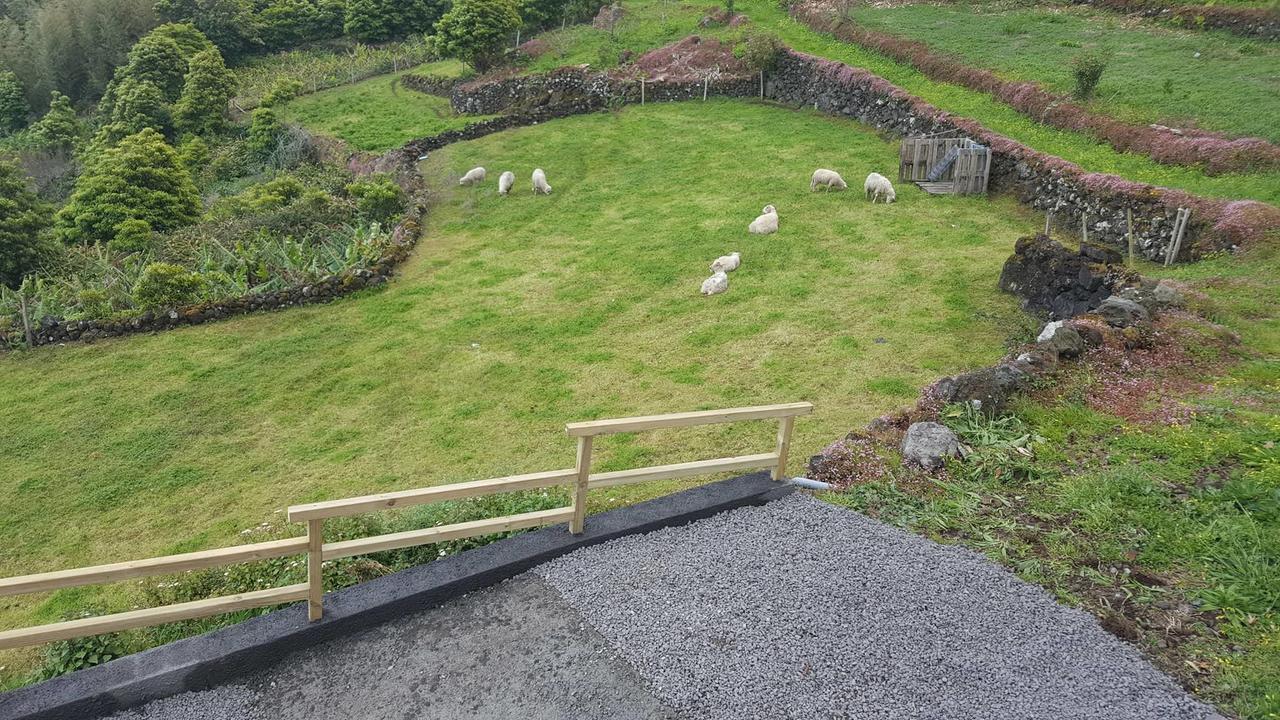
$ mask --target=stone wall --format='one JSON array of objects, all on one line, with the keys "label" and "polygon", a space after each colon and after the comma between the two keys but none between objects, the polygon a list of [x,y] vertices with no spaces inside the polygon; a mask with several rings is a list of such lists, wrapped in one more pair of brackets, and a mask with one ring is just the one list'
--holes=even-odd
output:
[{"label": "stone wall", "polygon": [[1227,5],[1197,5],[1175,6],[1149,0],[1071,0],[1078,4],[1086,4],[1126,14],[1138,14],[1144,17],[1174,21],[1186,28],[1223,30],[1237,35],[1273,41],[1280,40],[1280,14],[1275,9],[1242,7]]},{"label": "stone wall", "polygon": [[427,94],[445,97],[449,97],[456,86],[469,80],[469,78],[449,77],[434,75],[423,75],[408,73],[401,76],[399,83],[406,88]]}]

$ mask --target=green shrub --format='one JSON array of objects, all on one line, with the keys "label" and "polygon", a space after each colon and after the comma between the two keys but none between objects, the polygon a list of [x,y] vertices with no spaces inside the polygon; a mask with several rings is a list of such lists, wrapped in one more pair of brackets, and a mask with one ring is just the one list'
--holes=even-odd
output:
[{"label": "green shrub", "polygon": [[84,128],[77,116],[69,98],[56,91],[52,91],[49,109],[43,117],[32,126],[31,135],[40,146],[55,149],[70,150],[84,133]]},{"label": "green shrub", "polygon": [[772,33],[755,29],[751,29],[746,36],[741,47],[741,58],[748,67],[757,72],[772,69],[776,64],[779,55],[784,48],[784,44],[778,36]]},{"label": "green shrub", "polygon": [[1093,96],[1108,63],[1108,58],[1100,53],[1083,53],[1073,58],[1071,65],[1072,76],[1075,84],[1075,94],[1078,99],[1087,100]]},{"label": "green shrub", "polygon": [[107,634],[54,642],[46,646],[42,664],[36,672],[35,680],[45,680],[79,670],[102,664],[125,654],[118,635],[114,634]]},{"label": "green shrub", "polygon": [[356,200],[357,208],[362,216],[377,222],[386,222],[403,211],[405,204],[405,193],[389,175],[375,175],[368,178],[356,181],[346,186],[346,193]]},{"label": "green shrub", "polygon": [[30,188],[25,174],[14,162],[0,159],[0,286],[17,288],[25,276],[37,269],[47,255],[45,232],[51,224],[52,208],[40,200]]},{"label": "green shrub", "polygon": [[134,298],[140,308],[152,310],[177,308],[195,303],[207,289],[207,281],[200,275],[192,272],[181,266],[168,263],[159,262],[147,265],[134,289]]},{"label": "green shrub", "polygon": [[278,140],[284,129],[275,111],[269,107],[261,107],[253,111],[251,123],[246,143],[246,147],[251,153],[260,158],[265,158],[275,150]]},{"label": "green shrub", "polygon": [[260,105],[266,107],[281,105],[301,95],[304,89],[303,83],[299,80],[293,78],[283,77],[275,80],[269,89],[261,96]]},{"label": "green shrub", "polygon": [[105,291],[95,288],[80,290],[77,296],[77,304],[79,309],[76,319],[97,319],[105,317],[111,314],[112,310],[110,299]]},{"label": "green shrub", "polygon": [[154,235],[150,224],[145,220],[133,218],[119,223],[116,227],[116,236],[109,241],[108,248],[115,253],[126,254],[144,252],[152,248]]}]

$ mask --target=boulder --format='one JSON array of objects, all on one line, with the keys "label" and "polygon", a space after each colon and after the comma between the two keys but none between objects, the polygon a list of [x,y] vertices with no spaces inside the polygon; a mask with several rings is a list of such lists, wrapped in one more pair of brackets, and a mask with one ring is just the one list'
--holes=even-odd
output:
[{"label": "boulder", "polygon": [[1044,342],[1052,338],[1055,332],[1065,324],[1065,321],[1053,321],[1046,324],[1037,338],[1037,342]]},{"label": "boulder", "polygon": [[1088,322],[1078,321],[1073,321],[1068,325],[1079,334],[1084,341],[1087,347],[1099,347],[1103,345],[1105,340],[1105,336],[1100,328]]},{"label": "boulder", "polygon": [[904,462],[931,470],[941,468],[946,458],[958,455],[959,443],[955,434],[944,425],[934,422],[918,422],[910,425],[905,434],[902,444],[902,453]]},{"label": "boulder", "polygon": [[1172,282],[1167,280],[1160,280],[1153,289],[1151,294],[1158,306],[1162,308],[1167,307],[1182,307],[1187,303],[1184,295],[1180,289]]},{"label": "boulder", "polygon": [[1066,359],[1077,358],[1084,352],[1086,345],[1084,338],[1073,327],[1063,326],[1057,329],[1050,338],[1039,343],[1042,348],[1053,353],[1056,357]]},{"label": "boulder", "polygon": [[1114,295],[1105,299],[1094,311],[1112,327],[1124,328],[1148,322],[1150,318],[1150,313],[1143,305],[1135,301],[1124,297]]},{"label": "boulder", "polygon": [[1015,246],[1014,254],[1005,262],[999,281],[1000,288],[1021,298],[1024,309],[1047,311],[1055,318],[1062,319],[1076,316],[1092,309],[1112,293],[1117,279],[1106,262],[1098,262],[1099,257],[1105,260],[1115,259],[1113,255],[1091,245],[1079,252],[1073,252],[1044,235],[1020,238]]},{"label": "boulder", "polygon": [[1002,364],[997,366],[955,376],[944,378],[935,383],[933,390],[937,398],[943,403],[978,402],[981,408],[990,413],[997,413],[1003,410],[1009,399],[1023,388],[1029,376],[1025,371],[1011,364]]}]

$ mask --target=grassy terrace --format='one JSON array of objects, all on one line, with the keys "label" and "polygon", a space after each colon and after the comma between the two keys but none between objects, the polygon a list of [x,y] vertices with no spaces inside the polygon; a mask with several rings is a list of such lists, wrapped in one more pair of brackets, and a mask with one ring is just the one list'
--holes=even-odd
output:
[{"label": "grassy terrace", "polygon": [[374,151],[399,146],[412,139],[456,129],[484,118],[476,116],[463,117],[453,114],[447,99],[418,92],[401,87],[398,79],[407,72],[448,76],[460,75],[465,67],[455,61],[444,61],[420,65],[412,69],[306,95],[290,102],[287,107],[286,118],[324,134],[342,139],[357,149]]},{"label": "grassy terrace", "polygon": [[[570,466],[574,455],[562,423],[579,419],[808,399],[819,411],[798,423],[794,457],[803,459],[846,431],[913,398],[922,382],[996,359],[1011,333],[1024,338],[1029,329],[1014,300],[994,287],[1013,240],[1039,223],[1008,198],[933,198],[903,187],[897,205],[868,205],[855,193],[808,194],[807,179],[815,164],[844,169],[851,178],[896,163],[896,148],[855,123],[752,103],[716,101],[633,107],[502,133],[433,153],[424,169],[439,191],[425,237],[395,283],[334,304],[253,316],[168,333],[0,356],[0,489],[8,510],[0,519],[0,574],[10,575],[225,545],[290,503]],[[771,447],[772,427],[750,424],[617,437],[600,443],[602,470],[750,452]],[[73,608],[123,609],[138,601],[133,584],[0,600],[0,627],[54,620]],[[734,249],[745,256],[727,294],[708,299],[696,293],[711,258]],[[477,164],[518,173],[514,195],[499,198],[493,181],[480,188],[458,188],[451,178]],[[748,237],[745,226],[767,202],[780,207],[782,231],[773,237]],[[597,509],[666,491],[676,486],[657,484],[592,494]],[[15,682],[36,655],[0,655],[4,682]],[[554,195],[532,198],[527,177],[534,166],[546,167]],[[741,148],[768,146],[769,164]]]},{"label": "grassy terrace", "polygon": [[[799,50],[868,69],[946,111],[980,120],[986,126],[1037,149],[1068,159],[1089,171],[1116,174],[1132,180],[1181,189],[1206,196],[1238,199],[1247,198],[1280,204],[1280,172],[1261,174],[1238,174],[1209,177],[1196,168],[1162,165],[1140,155],[1121,153],[1085,134],[1054,129],[1040,124],[987,95],[949,84],[934,82],[908,66],[816,32],[792,19],[771,0],[738,0],[737,9],[749,15],[753,25],[775,32],[789,45]],[[733,37],[738,32],[724,28],[697,29],[696,20],[703,13],[661,0],[635,0],[627,4],[627,15],[613,33],[579,26],[541,36],[554,51],[534,61],[529,71],[543,71],[557,66],[587,63],[597,66],[616,65],[618,52],[629,49],[636,51],[670,42],[695,32],[708,35]],[[1119,32],[1118,43],[1142,31]]]},{"label": "grassy terrace", "polygon": [[1133,22],[1115,14],[1090,10],[1083,6],[1068,8],[1041,7],[1013,9],[1003,6],[972,5],[963,7],[904,5],[888,8],[855,5],[851,18],[866,27],[921,41],[933,48],[960,56],[971,65],[992,69],[1012,79],[1036,81],[1065,94],[1073,89],[1069,66],[1073,57],[1087,50],[1107,53],[1111,57],[1092,109],[1130,122],[1192,126],[1280,142],[1280,74],[1280,47],[1222,32],[1183,31]]}]

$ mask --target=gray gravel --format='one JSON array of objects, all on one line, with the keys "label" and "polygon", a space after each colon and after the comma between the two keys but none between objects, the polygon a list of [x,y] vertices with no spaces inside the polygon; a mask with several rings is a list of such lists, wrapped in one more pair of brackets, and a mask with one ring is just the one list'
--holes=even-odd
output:
[{"label": "gray gravel", "polygon": [[271,720],[268,716],[257,709],[258,694],[249,688],[238,685],[230,685],[207,691],[185,693],[149,703],[137,709],[112,715],[108,720]]},{"label": "gray gravel", "polygon": [[536,569],[633,665],[658,699],[687,718],[908,718],[1199,719],[1220,717],[1146,662],[1137,651],[1104,631],[1090,614],[1060,606],[1044,590],[1021,581],[976,553],[935,543],[800,494],[759,507],[741,509],[690,525],[586,548]]}]

